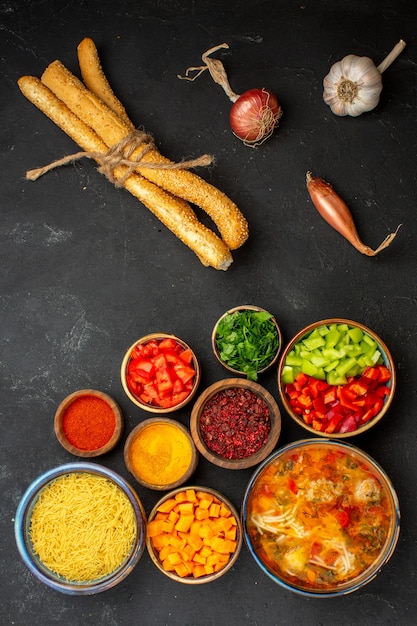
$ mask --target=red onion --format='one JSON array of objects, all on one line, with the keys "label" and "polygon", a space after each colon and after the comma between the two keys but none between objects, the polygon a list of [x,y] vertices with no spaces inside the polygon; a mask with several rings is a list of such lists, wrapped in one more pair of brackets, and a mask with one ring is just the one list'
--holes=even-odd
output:
[{"label": "red onion", "polygon": [[[214,81],[221,86],[233,104],[230,114],[230,123],[234,134],[248,146],[254,147],[264,142],[273,132],[282,114],[282,110],[275,95],[266,89],[253,88],[240,95],[234,93],[231,88],[222,62],[216,59],[209,58],[210,54],[222,48],[230,48],[226,43],[207,50],[202,56],[204,66],[190,67],[186,70],[185,76],[178,75],[179,78],[193,81],[203,72],[208,69]],[[188,76],[190,72],[198,72],[192,77]]]},{"label": "red onion", "polygon": [[254,88],[243,93],[234,103],[230,112],[230,123],[234,134],[246,144],[254,145],[258,145],[271,136],[282,114],[282,110],[275,95],[265,89]]}]

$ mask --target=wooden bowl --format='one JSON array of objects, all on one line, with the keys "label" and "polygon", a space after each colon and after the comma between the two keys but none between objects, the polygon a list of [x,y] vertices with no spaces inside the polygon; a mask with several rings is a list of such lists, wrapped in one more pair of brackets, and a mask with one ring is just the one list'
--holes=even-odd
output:
[{"label": "wooden bowl", "polygon": [[[199,397],[192,410],[190,421],[191,434],[198,450],[207,460],[220,467],[236,470],[248,468],[258,464],[266,458],[274,449],[278,441],[281,429],[281,416],[279,408],[275,400],[267,390],[257,383],[239,378],[230,378],[215,383],[206,389]],[[237,458],[229,458],[221,453],[214,451],[213,446],[209,447],[203,435],[201,425],[201,418],[207,403],[217,395],[237,389],[239,393],[247,391],[254,394],[264,402],[268,410],[270,427],[269,432],[261,448],[251,454]],[[243,447],[251,438],[251,433],[247,433],[241,439]],[[215,441],[222,443],[216,431]]]},{"label": "wooden bowl", "polygon": [[[217,335],[219,324],[229,315],[246,311],[269,313],[268,311],[260,307],[252,305],[241,305],[230,309],[221,316],[216,323],[213,330],[211,339],[213,352],[220,364],[235,375],[243,376],[247,376],[247,373],[231,366],[221,358],[217,343]],[[256,372],[257,375],[262,374],[274,366],[278,359],[282,344],[282,337],[280,328],[275,318],[272,315],[271,320],[275,327],[278,340],[278,348],[268,364]],[[249,367],[251,364],[249,361],[248,363]]]},{"label": "wooden bowl", "polygon": [[[228,499],[216,490],[206,487],[192,485],[174,490],[165,495],[154,507],[148,517],[148,530],[146,544],[150,557],[158,569],[166,576],[179,583],[194,585],[209,583],[222,576],[233,567],[239,555],[242,545],[243,532],[239,513]],[[224,509],[220,507],[220,511],[212,511],[211,507],[204,506],[208,516],[202,520],[202,528],[200,534],[206,537],[205,542],[202,536],[200,546],[192,542],[190,559],[189,563],[202,565],[207,564],[207,573],[202,573],[195,570],[195,575],[190,571],[181,575],[175,567],[183,569],[185,567],[181,563],[171,564],[167,555],[163,562],[160,549],[161,543],[161,535],[159,539],[155,535],[159,530],[154,530],[153,523],[163,521],[161,515],[167,517],[170,513],[164,514],[160,510],[166,507],[172,510],[177,523],[178,519],[177,506],[181,501],[194,502],[193,515],[196,511],[197,503],[205,501],[206,497],[208,502],[211,498],[215,499],[213,503],[226,507],[231,515],[227,517],[234,521],[230,526],[232,534],[233,552],[229,553],[229,559],[223,564],[212,568],[210,556],[204,554],[205,544],[211,545],[212,540],[203,527],[206,522],[211,526],[211,522],[225,516]],[[220,532],[221,540],[227,538],[227,529]],[[175,524],[174,529],[169,531],[175,534]],[[195,501],[191,495],[195,493]],[[199,522],[195,513],[195,521]],[[179,558],[171,558],[175,562]],[[187,566],[187,559],[184,564]],[[184,546],[186,551],[188,546]]]},{"label": "wooden bowl", "polygon": [[[309,432],[320,436],[341,439],[361,434],[371,428],[382,419],[392,403],[396,386],[396,372],[394,362],[390,352],[385,344],[379,336],[365,325],[351,320],[340,318],[330,318],[313,323],[300,330],[286,347],[281,357],[278,369],[278,387],[281,400],[287,412],[296,423]],[[332,324],[341,324],[353,329],[357,329],[371,338],[377,345],[377,349],[381,356],[381,364],[388,368],[391,375],[390,380],[385,383],[389,390],[384,399],[383,405],[376,415],[362,424],[359,420],[356,429],[344,432],[341,424],[342,431],[330,430],[332,426],[327,421],[323,430],[319,430],[320,422],[315,420],[314,425],[307,422],[312,418],[312,412],[302,415],[297,414],[291,404],[286,390],[285,375],[285,367],[288,363],[287,358],[297,344],[307,337],[311,332]]]},{"label": "wooden bowl", "polygon": [[[83,389],[74,392],[66,397],[57,408],[54,419],[54,430],[57,438],[61,445],[70,453],[76,456],[87,458],[103,455],[113,449],[119,441],[122,433],[124,424],[123,415],[120,408],[113,398],[101,391],[90,389]],[[112,410],[115,420],[115,426],[112,436],[100,447],[93,449],[84,449],[77,447],[68,440],[64,427],[64,421],[65,415],[70,406],[76,401],[86,397],[94,397],[106,403]],[[86,433],[91,428],[87,413],[82,421],[81,425]]]},{"label": "wooden bowl", "polygon": [[[121,380],[123,388],[126,394],[133,403],[140,408],[145,411],[157,414],[164,414],[179,410],[183,408],[189,403],[196,393],[200,381],[201,373],[200,365],[195,353],[186,342],[174,335],[161,333],[153,333],[145,336],[134,342],[126,352],[121,365]],[[190,350],[192,353],[192,366],[195,372],[192,388],[186,398],[180,401],[173,406],[165,407],[152,403],[142,401],[129,387],[127,379],[127,373],[130,362],[132,358],[132,353],[137,346],[146,344],[151,341],[160,341],[166,339],[171,339],[177,343],[184,350]]]},{"label": "wooden bowl", "polygon": [[[159,490],[167,490],[177,488],[189,479],[196,469],[198,462],[198,453],[188,429],[176,420],[160,417],[156,417],[145,420],[133,429],[126,440],[124,448],[124,460],[127,468],[137,482],[150,489]],[[174,438],[176,437],[178,448],[173,447]],[[161,426],[165,431],[164,436],[161,435]],[[175,477],[170,479],[170,475]]]}]

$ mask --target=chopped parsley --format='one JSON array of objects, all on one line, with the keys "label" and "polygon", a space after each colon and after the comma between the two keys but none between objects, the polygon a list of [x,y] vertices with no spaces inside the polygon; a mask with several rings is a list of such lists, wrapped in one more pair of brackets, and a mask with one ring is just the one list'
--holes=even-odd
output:
[{"label": "chopped parsley", "polygon": [[245,374],[249,380],[256,381],[258,372],[268,366],[274,358],[279,348],[279,335],[271,314],[267,312],[246,309],[228,314],[219,322],[216,332],[216,346],[221,360],[230,367]]}]

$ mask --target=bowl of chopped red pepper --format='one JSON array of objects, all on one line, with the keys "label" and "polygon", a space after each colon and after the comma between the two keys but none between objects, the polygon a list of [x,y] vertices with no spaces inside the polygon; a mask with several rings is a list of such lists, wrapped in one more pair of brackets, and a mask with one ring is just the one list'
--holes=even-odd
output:
[{"label": "bowl of chopped red pepper", "polygon": [[277,445],[281,429],[281,417],[279,408],[273,396],[263,387],[256,382],[238,378],[230,378],[216,382],[205,390],[199,397],[193,407],[190,420],[190,431],[197,448],[206,459],[220,467],[237,470],[254,466],[266,458]]},{"label": "bowl of chopped red pepper", "polygon": [[98,456],[106,453],[113,449],[119,441],[122,433],[124,422],[122,412],[115,400],[105,393],[97,390],[83,389],[74,392],[67,396],[59,405],[56,411],[54,421],[54,428],[58,441],[67,451],[76,456],[88,458]]},{"label": "bowl of chopped red pepper", "polygon": [[224,367],[235,375],[245,376],[250,380],[258,381],[258,375],[267,371],[277,362],[282,344],[281,330],[274,316],[263,308],[251,305],[242,305],[230,309],[220,317],[216,323],[212,332],[212,347],[215,356]]},{"label": "bowl of chopped red pepper", "polygon": [[160,414],[167,413],[181,409],[193,398],[199,385],[201,373],[198,360],[194,352],[186,342],[172,334],[154,333],[145,336],[135,342],[127,351],[123,359],[121,369],[121,380],[124,390],[131,401],[143,410]]},{"label": "bowl of chopped red pepper", "polygon": [[335,438],[344,438],[360,434],[372,427],[384,416],[392,402],[396,385],[396,371],[390,351],[380,337],[369,328],[360,323],[340,318],[332,318],[313,323],[301,330],[288,345],[282,355],[278,369],[278,384],[280,396],[286,410],[297,423],[307,430],[318,435]]}]

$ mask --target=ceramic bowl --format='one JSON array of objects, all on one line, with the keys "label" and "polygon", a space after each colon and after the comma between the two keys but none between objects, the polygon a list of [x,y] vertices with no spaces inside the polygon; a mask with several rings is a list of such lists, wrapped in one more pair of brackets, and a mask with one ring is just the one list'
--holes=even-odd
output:
[{"label": "ceramic bowl", "polygon": [[[92,595],[109,589],[118,584],[130,574],[139,561],[144,551],[146,542],[146,516],[141,502],[134,490],[121,476],[107,468],[95,463],[83,461],[62,465],[52,469],[39,476],[28,488],[21,499],[15,517],[15,537],[19,553],[28,569],[38,580],[54,590],[73,595]],[[52,570],[41,560],[32,543],[31,532],[32,515],[37,504],[51,486],[58,480],[64,479],[72,474],[86,476],[93,479],[104,479],[110,483],[113,490],[120,490],[127,498],[127,506],[132,505],[133,523],[132,528],[134,535],[133,541],[129,552],[125,559],[110,573],[104,576],[90,580],[70,580]],[[66,565],[61,561],[58,565],[58,571]],[[76,554],[76,546],[72,546]]]},{"label": "ceramic bowl", "polygon": [[[164,414],[179,410],[185,407],[193,398],[197,390],[200,381],[201,373],[200,365],[196,355],[189,345],[181,339],[171,334],[157,333],[153,333],[145,336],[134,342],[126,352],[121,365],[121,380],[124,391],[131,401],[137,406],[143,410],[153,413],[160,414]],[[138,387],[134,390],[129,380],[129,371],[134,369],[134,361],[138,352],[145,346],[149,346],[152,342],[158,344],[163,341],[169,340],[175,343],[179,351],[184,353],[190,355],[190,362],[184,362],[184,366],[191,366],[194,370],[194,376],[184,384],[186,388],[176,394],[178,401],[172,400],[167,401],[163,399],[164,405],[156,397],[152,398],[148,394],[146,400],[140,397],[143,391],[143,385],[153,381],[153,377],[150,382],[145,373],[145,377],[143,377],[143,371],[136,370],[132,375],[138,382],[132,383]],[[145,367],[150,367],[148,363]]]},{"label": "ceramic bowl", "polygon": [[[239,514],[231,502],[222,494],[211,488],[193,485],[176,489],[165,495],[153,508],[148,519],[148,530],[146,543],[149,554],[156,567],[166,576],[179,583],[195,585],[208,583],[218,579],[233,567],[239,555],[243,539],[242,528]],[[182,532],[181,528],[190,530]]]},{"label": "ceramic bowl", "polygon": [[[69,395],[61,402],[56,411],[54,421],[54,430],[57,438],[61,445],[70,453],[76,456],[88,458],[102,455],[110,451],[116,446],[120,439],[123,429],[124,421],[122,412],[115,400],[105,393],[97,390],[86,389],[76,391]],[[104,402],[112,411],[114,418],[114,429],[111,435],[108,439],[104,440],[97,439],[99,435],[95,428],[103,428],[103,422],[96,419],[92,421],[90,413],[87,410],[81,417],[81,421],[78,419],[77,431],[86,442],[78,445],[87,445],[87,441],[93,436],[98,443],[98,447],[91,449],[82,448],[74,445],[80,441],[74,439],[66,424],[66,417],[69,407],[75,403],[81,402],[88,398],[93,398],[98,403]],[[100,403],[95,410],[100,412]],[[99,420],[100,415],[97,413]]]},{"label": "ceramic bowl", "polygon": [[[255,362],[249,354],[245,354],[245,362],[246,372],[234,367],[231,363],[231,356],[225,357],[219,349],[218,338],[219,325],[223,323],[226,317],[233,315],[237,317],[233,324],[233,328],[240,328],[239,323],[239,317],[246,312],[255,313],[267,313],[270,315],[268,311],[260,307],[251,305],[242,305],[230,309],[221,316],[216,323],[213,330],[211,339],[213,352],[220,364],[235,375],[246,376],[250,379],[257,380],[257,376],[264,373],[276,364],[278,359],[282,344],[282,337],[280,328],[275,318],[272,315],[268,323],[272,325],[276,346],[272,347],[270,342],[265,342],[263,346],[266,362],[260,369],[256,368]],[[250,335],[250,326],[246,329]]]},{"label": "ceramic bowl", "polygon": [[[193,407],[190,420],[191,434],[199,452],[209,461],[220,467],[237,470],[251,467],[259,463],[272,452],[278,441],[281,429],[281,417],[279,407],[270,393],[258,383],[240,378],[228,378],[215,383],[206,389],[199,397]],[[240,448],[242,455],[238,454]],[[219,408],[222,402],[223,408]]]},{"label": "ceramic bowl", "polygon": [[317,438],[292,443],[280,449],[264,461],[255,471],[247,486],[242,505],[242,519],[245,542],[254,560],[267,576],[285,589],[305,596],[319,598],[343,596],[358,590],[374,579],[393,554],[400,531],[400,513],[397,495],[388,476],[378,463],[363,451],[347,442]]},{"label": "ceramic bowl", "polygon": [[178,487],[190,479],[197,466],[198,460],[198,453],[188,429],[178,421],[162,417],[154,417],[146,420],[137,425],[130,433],[126,440],[124,450],[124,459],[127,468],[137,482],[150,489],[159,490],[170,490]]},{"label": "ceramic bowl", "polygon": [[[286,411],[299,426],[316,435],[335,438],[345,438],[361,434],[376,425],[387,412],[392,402],[396,386],[396,371],[392,356],[386,345],[376,333],[363,324],[343,318],[332,318],[315,322],[300,330],[286,347],[281,357],[278,368],[278,386],[280,397]],[[298,400],[298,395],[291,386],[295,375],[301,372],[317,379],[318,396],[325,396],[322,383],[328,382],[330,386],[330,393],[326,395],[325,409],[314,397],[315,393],[308,382],[301,399],[302,405]],[[369,378],[360,378],[368,373],[372,375],[372,370],[364,371],[367,367],[374,367],[375,364],[383,366],[384,372],[388,371],[389,379],[378,383],[379,390],[373,395],[373,387],[376,382]],[[353,342],[341,348],[340,344],[327,348],[333,344],[336,336],[328,334],[328,328],[339,330],[341,338],[348,328],[350,334],[343,341],[350,341],[350,337],[363,338],[357,343]],[[348,384],[366,380],[366,384],[359,395],[358,388]],[[369,346],[369,352],[363,356],[364,346]],[[348,357],[353,368],[343,371],[349,365]],[[363,395],[368,387],[370,393]],[[354,353],[359,350],[360,356]]]}]

